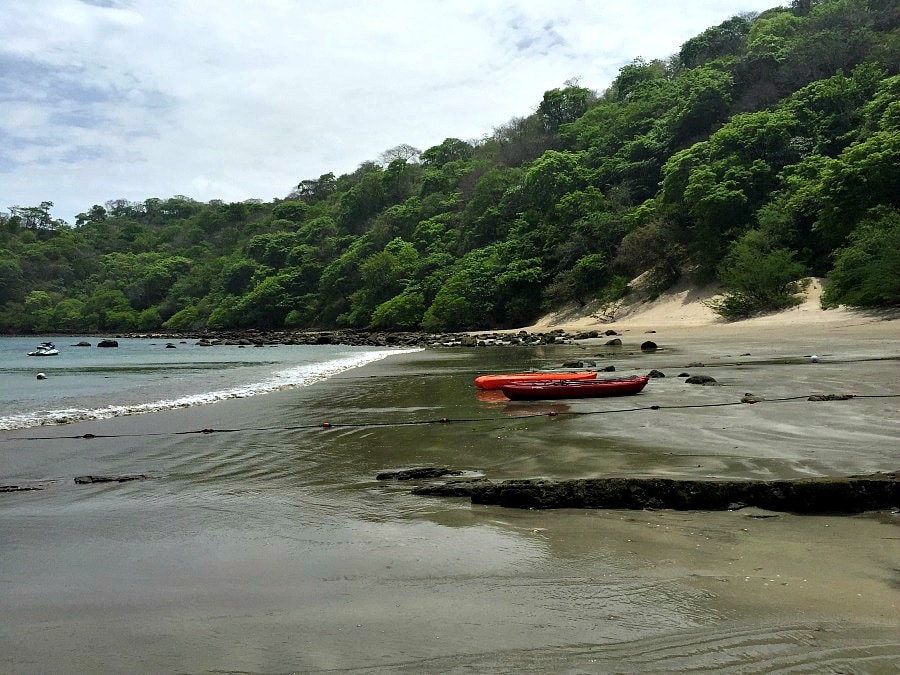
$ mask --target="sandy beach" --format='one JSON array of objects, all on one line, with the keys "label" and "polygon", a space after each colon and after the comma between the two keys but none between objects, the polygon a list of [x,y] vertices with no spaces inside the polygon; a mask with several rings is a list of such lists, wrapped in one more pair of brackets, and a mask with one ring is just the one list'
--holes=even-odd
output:
[{"label": "sandy beach", "polygon": [[686,285],[678,286],[651,299],[643,300],[640,293],[633,293],[612,307],[601,306],[595,303],[584,307],[572,307],[547,315],[527,329],[535,331],[547,331],[560,328],[570,331],[580,331],[597,329],[613,329],[632,332],[664,330],[668,333],[686,336],[696,335],[712,337],[767,332],[813,337],[817,335],[823,337],[823,331],[837,329],[848,335],[868,336],[873,330],[887,338],[900,336],[900,310],[867,311],[840,307],[825,310],[820,306],[824,280],[810,277],[798,305],[783,311],[730,323],[719,316],[705,303],[720,296],[720,289],[713,286],[698,288]]},{"label": "sandy beach", "polygon": [[[3,672],[396,672],[573,673],[714,671],[719,672],[894,672],[900,657],[900,521],[895,510],[851,515],[804,516],[749,508],[717,512],[582,510],[527,511],[474,505],[463,499],[417,497],[402,482],[374,480],[378,470],[440,464],[496,479],[653,475],[701,478],[786,478],[898,470],[900,324],[890,316],[818,308],[816,283],[803,304],[780,314],[730,324],[717,321],[701,300],[709,295],[683,290],[626,308],[611,322],[585,311],[549,316],[528,330],[617,330],[623,345],[605,346],[606,336],[567,345],[436,349],[390,358],[306,388],[171,412],[2,433],[3,484],[42,485],[42,491],[0,494]],[[666,373],[636,398],[522,403],[478,398],[471,382],[476,374],[554,367],[578,357],[626,374],[657,369]],[[772,400],[811,392],[857,393],[853,400],[815,403],[805,401],[677,410],[676,405],[735,402],[747,391]],[[72,477],[86,474],[147,474],[147,481],[77,486]],[[719,386],[688,386],[680,372],[710,373]],[[641,341],[657,341],[657,352],[640,352]],[[659,411],[628,412],[653,403]]]}]

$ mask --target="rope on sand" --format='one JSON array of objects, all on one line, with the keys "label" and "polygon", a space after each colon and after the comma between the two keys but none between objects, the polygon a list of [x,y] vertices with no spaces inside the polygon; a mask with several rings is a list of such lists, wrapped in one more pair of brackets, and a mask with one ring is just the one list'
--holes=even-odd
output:
[{"label": "rope on sand", "polygon": [[872,399],[899,398],[900,394],[876,395],[834,394],[824,394],[802,395],[779,398],[757,398],[747,394],[740,401],[700,404],[672,405],[654,405],[622,409],[586,411],[555,411],[518,415],[514,417],[441,418],[437,419],[390,422],[348,422],[344,423],[325,421],[319,423],[278,427],[249,427],[220,429],[206,428],[197,430],[164,432],[151,432],[135,434],[99,434],[87,433],[78,435],[36,436],[0,439],[0,442],[52,440],[127,438],[252,432],[269,431],[297,431],[313,429],[395,427],[459,423],[507,422],[542,417],[605,415],[652,411],[681,410],[738,406],[748,404],[793,402],[803,400],[816,402],[825,401],[840,401],[856,399]]}]

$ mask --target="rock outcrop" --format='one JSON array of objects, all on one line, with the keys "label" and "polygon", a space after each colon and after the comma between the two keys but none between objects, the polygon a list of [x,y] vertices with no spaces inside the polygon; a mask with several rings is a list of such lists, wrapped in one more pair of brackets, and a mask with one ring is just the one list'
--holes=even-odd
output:
[{"label": "rock outcrop", "polygon": [[576,508],[589,509],[635,509],[724,510],[752,506],[769,510],[808,514],[817,513],[854,513],[900,506],[900,471],[857,476],[809,478],[790,480],[763,480],[636,478],[604,478],[559,480],[533,479],[498,481],[484,479],[463,481],[454,480],[415,489],[414,494],[440,496],[468,496],[473,503],[532,509]]}]

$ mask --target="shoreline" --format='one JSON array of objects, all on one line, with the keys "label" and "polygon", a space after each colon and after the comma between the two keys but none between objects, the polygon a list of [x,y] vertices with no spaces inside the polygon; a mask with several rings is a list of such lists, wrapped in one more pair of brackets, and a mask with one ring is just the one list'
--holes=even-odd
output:
[{"label": "shoreline", "polygon": [[[788,333],[813,337],[822,335],[823,331],[861,332],[865,329],[885,337],[900,336],[900,308],[868,309],[841,307],[822,310],[821,301],[824,279],[810,278],[798,305],[781,311],[736,321],[724,321],[705,304],[717,296],[718,288],[678,285],[650,299],[641,299],[640,293],[632,293],[609,313],[609,308],[593,303],[578,307],[572,306],[549,313],[530,325],[516,328],[429,333],[420,331],[355,329],[255,329],[171,332],[161,331],[139,332],[115,332],[90,334],[98,339],[111,338],[133,338],[167,340],[195,340],[210,347],[219,344],[254,346],[274,344],[339,344],[351,346],[404,347],[509,346],[578,341],[598,341],[606,334],[629,335],[662,333],[683,338],[703,336],[732,336],[750,332],[758,334]],[[27,335],[10,335],[6,337],[31,337],[78,338],[86,335],[82,332]]]}]

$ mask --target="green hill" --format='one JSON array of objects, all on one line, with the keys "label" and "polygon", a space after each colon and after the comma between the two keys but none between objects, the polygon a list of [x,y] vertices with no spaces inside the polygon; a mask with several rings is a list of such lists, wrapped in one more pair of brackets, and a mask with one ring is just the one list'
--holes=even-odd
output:
[{"label": "green hill", "polygon": [[601,94],[574,83],[546,92],[535,113],[500,124],[492,134],[474,143],[452,138],[422,152],[408,146],[393,147],[350,174],[302,180],[287,198],[269,203],[202,203],[180,196],[136,202],[113,200],[79,215],[74,225],[51,219],[51,202],[0,213],[0,330],[9,332],[362,327],[437,330],[508,327],[527,324],[542,312],[569,302],[621,296],[630,277],[646,271],[660,290],[684,278],[700,283],[718,279],[729,291],[717,310],[732,319],[792,304],[798,279],[810,275],[829,277],[824,303],[872,307],[900,303],[900,79],[898,75],[900,8],[889,0],[805,0],[761,13],[735,17],[692,38],[666,61],[634,59]]}]

